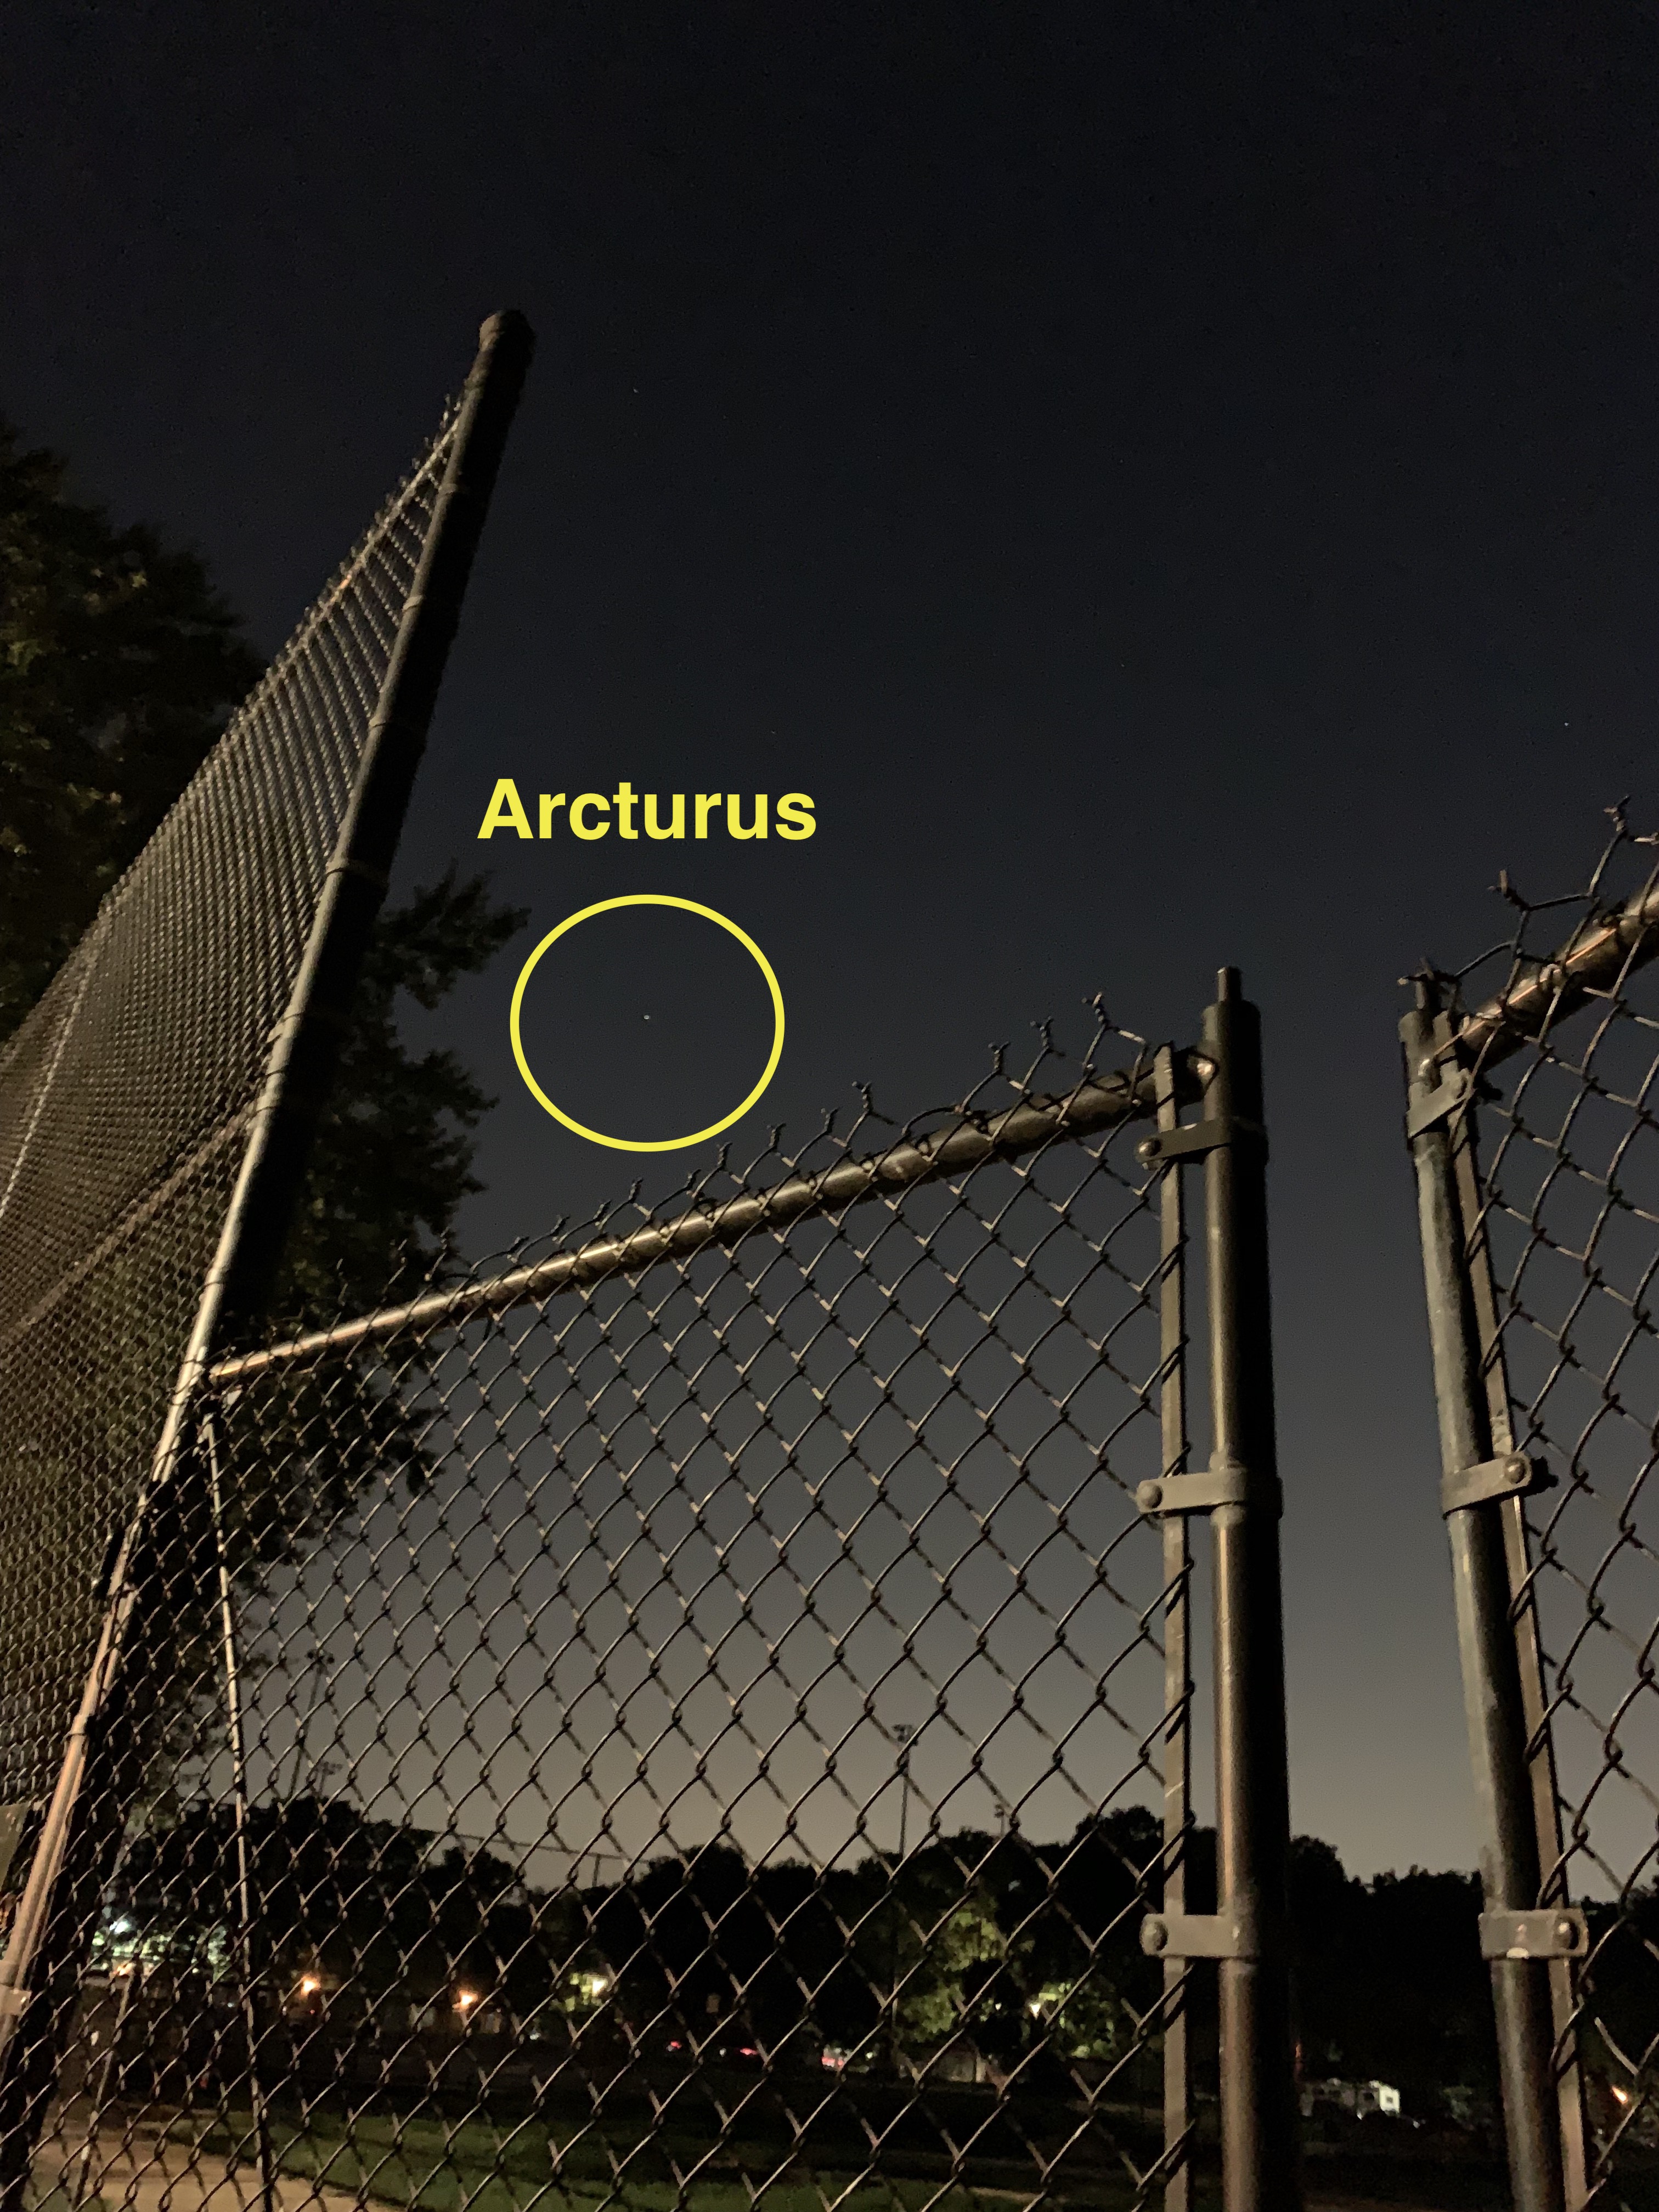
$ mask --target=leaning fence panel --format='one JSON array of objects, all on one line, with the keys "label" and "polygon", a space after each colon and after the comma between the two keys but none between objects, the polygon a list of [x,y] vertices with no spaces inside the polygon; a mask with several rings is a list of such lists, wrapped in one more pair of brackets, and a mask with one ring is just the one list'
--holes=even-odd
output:
[{"label": "leaning fence panel", "polygon": [[409,540],[429,516],[448,443],[448,423],[290,641],[0,1060],[0,1127],[7,1146],[0,1197],[0,1516],[8,1534],[0,1667],[9,1691],[0,1732],[0,1791],[9,1802],[36,1800],[50,1787],[98,1629],[100,1565],[149,1465],[238,1169],[247,1118],[264,1073],[270,1034],[289,1000],[415,562]]},{"label": "leaning fence panel", "polygon": [[[292,2190],[294,2176],[381,2203],[520,2204],[967,2203],[984,2193],[1118,2205],[1183,2191],[1187,2111],[1166,2160],[1163,2026],[1186,2005],[1188,1976],[1143,1952],[1142,1921],[1162,1903],[1167,1705],[1165,1535],[1135,1493],[1169,1472],[1172,1249],[1163,1171],[1136,1156],[1160,1087],[1150,1056],[1119,1085],[1004,1086],[994,1103],[872,1149],[874,1124],[691,1192],[671,1237],[634,1212],[373,1320],[221,1366],[193,1515],[154,1595],[171,1620],[179,1666],[152,1716],[147,1795],[106,1899],[77,2047],[37,2168],[37,2185],[118,2202],[165,2176],[175,2191]],[[1213,2004],[1192,2022],[1213,2064]]]},{"label": "leaning fence panel", "polygon": [[226,1322],[246,1325],[270,1277],[404,811],[529,344],[520,319],[488,324],[471,378],[426,451],[225,732],[0,1060],[0,1768],[6,1874],[18,1884],[0,1966],[0,2202],[18,2203],[78,1989],[98,1900],[133,1798],[143,1790],[184,1654],[156,1589],[191,1576],[204,1538],[194,1394]]},{"label": "leaning fence panel", "polygon": [[1451,1287],[1462,1297],[1489,1459],[1446,1503],[1453,1525],[1487,1516],[1498,1537],[1502,1603],[1480,1656],[1513,1681],[1519,1724],[1492,1741],[1493,1790],[1529,1809],[1530,1894],[1487,1899],[1538,1917],[1486,1927],[1494,1971],[1539,1992],[1547,2073],[1509,2120],[1513,2152],[1549,2102],[1563,2123],[1561,2189],[1569,2205],[1615,2203],[1624,2179],[1646,2169],[1659,2138],[1659,1926],[1654,1886],[1659,1862],[1659,1496],[1652,1481],[1659,1444],[1659,911],[1650,844],[1619,825],[1585,892],[1534,905],[1505,883],[1516,918],[1506,939],[1463,971],[1421,979],[1413,1115],[1419,1160],[1437,1141],[1455,1164],[1457,1261]]}]

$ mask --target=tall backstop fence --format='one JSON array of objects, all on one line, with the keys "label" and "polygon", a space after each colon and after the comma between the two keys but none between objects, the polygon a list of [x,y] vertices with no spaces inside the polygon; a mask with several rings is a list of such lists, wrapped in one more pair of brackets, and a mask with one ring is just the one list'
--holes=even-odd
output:
[{"label": "tall backstop fence", "polygon": [[[1287,1814],[1259,1042],[1255,1012],[1227,971],[1194,1047],[1152,1048],[1103,1026],[1087,1055],[995,1075],[968,1104],[896,1131],[877,1119],[699,1179],[669,1208],[635,1209],[300,1337],[217,1354],[191,1399],[166,1540],[151,1544],[137,1603],[163,1629],[132,1743],[143,1780],[100,1893],[63,2062],[33,2157],[37,2198],[232,2203],[568,2208],[965,2208],[988,2200],[1186,2208],[1218,2163],[1229,2212],[1297,2201],[1285,1892]],[[1213,1847],[1193,1799],[1194,1741],[1213,1753]]]},{"label": "tall backstop fence", "polygon": [[1620,2203],[1626,2166],[1655,2136],[1659,2052],[1659,887],[1652,840],[1632,836],[1621,819],[1589,885],[1578,897],[1533,905],[1504,882],[1516,919],[1507,940],[1458,973],[1425,973],[1402,1030],[1443,1455],[1442,1504],[1449,1535],[1480,1844],[1483,1950],[1491,1962],[1514,2197],[1522,2212]]},{"label": "tall backstop fence", "polygon": [[393,850],[528,351],[527,329],[510,314],[486,325],[474,370],[423,454],[295,633],[0,1060],[0,1843],[18,1886],[0,1969],[0,2185],[15,2203],[83,1987],[102,1894],[133,1808],[149,1801],[157,1729],[173,1724],[179,1627],[155,1609],[156,1580],[193,1571],[205,1497],[199,1438],[201,1391],[212,1359],[260,1313]]}]

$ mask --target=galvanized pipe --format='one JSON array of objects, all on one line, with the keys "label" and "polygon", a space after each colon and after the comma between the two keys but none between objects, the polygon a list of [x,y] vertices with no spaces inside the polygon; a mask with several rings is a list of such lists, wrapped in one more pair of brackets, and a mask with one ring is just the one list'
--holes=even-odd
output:
[{"label": "galvanized pipe", "polygon": [[[1480,1838],[1480,1867],[1486,1909],[1530,1909],[1539,1903],[1540,1869],[1501,1504],[1494,1501],[1448,1514],[1456,1623]],[[1480,1464],[1493,1454],[1491,1409],[1468,1263],[1468,1227],[1459,1196],[1455,1145],[1471,1142],[1466,1121],[1455,1136],[1445,1118],[1421,1131],[1412,1141],[1443,1466],[1448,1474]],[[1500,2070],[1515,2212],[1562,2212],[1564,2199],[1560,2141],[1551,2064],[1553,2027],[1547,1970],[1535,1961],[1501,1960],[1491,1962]],[[1401,1024],[1409,1096],[1413,1105],[1436,1089],[1454,1039],[1427,987],[1419,988],[1419,1005]]]},{"label": "galvanized pipe", "polygon": [[1273,1384],[1260,1017],[1243,997],[1237,971],[1227,968],[1218,976],[1217,1002],[1205,1012],[1202,1047],[1213,1068],[1204,1114],[1224,1139],[1205,1158],[1206,1256],[1209,1320],[1212,1468],[1244,1472],[1246,1500],[1212,1511],[1218,1899],[1220,1911],[1255,1926],[1256,1956],[1224,1958],[1219,1966],[1223,2198],[1224,2212],[1292,2212],[1302,2202],[1290,2003],[1287,1872],[1289,1814],[1274,1406]]},{"label": "galvanized pipe", "polygon": [[[449,1326],[620,1275],[638,1274],[665,1260],[681,1260],[705,1245],[728,1249],[757,1231],[781,1229],[811,1215],[837,1212],[859,1200],[900,1194],[919,1184],[963,1173],[992,1159],[1016,1158],[1060,1139],[1074,1138],[1157,1113],[1157,1085],[1151,1069],[1133,1069],[1084,1082],[1061,1097],[1025,1101],[998,1115],[970,1118],[868,1156],[847,1159],[817,1175],[793,1175],[771,1189],[686,1211],[619,1237],[605,1237],[484,1281],[467,1283],[259,1350],[222,1359],[210,1370],[216,1385],[233,1384],[278,1366],[335,1354],[402,1334]],[[1181,1098],[1200,1096],[1204,1078],[1198,1054],[1175,1054]]]}]

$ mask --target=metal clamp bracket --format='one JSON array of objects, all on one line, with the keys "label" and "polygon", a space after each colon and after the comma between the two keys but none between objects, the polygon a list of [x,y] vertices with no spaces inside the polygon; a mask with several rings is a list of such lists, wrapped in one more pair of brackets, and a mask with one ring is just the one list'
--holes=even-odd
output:
[{"label": "metal clamp bracket", "polygon": [[18,2018],[27,2010],[31,1996],[29,1989],[13,1986],[0,1987],[0,2018]]},{"label": "metal clamp bracket", "polygon": [[1201,1156],[1242,1140],[1259,1145],[1265,1157],[1267,1146],[1267,1133],[1262,1124],[1240,1116],[1223,1115],[1147,1135],[1137,1146],[1137,1155],[1146,1166],[1159,1165],[1179,1158]]},{"label": "metal clamp bracket", "polygon": [[1226,1505],[1246,1504],[1267,1507],[1277,1516],[1282,1510],[1282,1494],[1277,1480],[1266,1480],[1237,1462],[1142,1482],[1136,1491],[1136,1504],[1144,1514],[1161,1516],[1206,1513]]},{"label": "metal clamp bracket", "polygon": [[1255,1913],[1247,1906],[1240,1905],[1214,1915],[1167,1914],[1147,1917],[1141,1923],[1140,1949],[1148,1955],[1182,1959],[1253,1959],[1261,1955]]},{"label": "metal clamp bracket", "polygon": [[1480,1923],[1481,1954],[1486,1960],[1547,1960],[1583,1958],[1589,1949],[1587,1917],[1581,1908],[1559,1906],[1523,1911],[1494,1911],[1481,1913]]},{"label": "metal clamp bracket", "polygon": [[1449,1473],[1442,1479],[1440,1504],[1443,1515],[1512,1497],[1531,1494],[1555,1486],[1555,1479],[1544,1466],[1520,1453],[1511,1453]]},{"label": "metal clamp bracket", "polygon": [[1467,1069],[1453,1068],[1434,1089],[1418,1095],[1408,1107],[1406,1127],[1408,1143],[1460,1108],[1474,1093],[1474,1075]]}]

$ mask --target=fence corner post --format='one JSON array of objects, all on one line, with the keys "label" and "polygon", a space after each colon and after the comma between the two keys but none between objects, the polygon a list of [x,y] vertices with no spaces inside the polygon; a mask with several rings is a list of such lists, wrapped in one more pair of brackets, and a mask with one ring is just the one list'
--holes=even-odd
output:
[{"label": "fence corner post", "polygon": [[1244,1499],[1212,1512],[1218,1905],[1255,1925],[1255,1955],[1224,1958],[1219,1971],[1223,2198],[1225,2212],[1293,2212],[1302,2201],[1291,2013],[1288,1897],[1289,1805],[1277,1466],[1269,1294],[1266,1163],[1260,1013],[1243,995],[1238,971],[1224,968],[1202,1028],[1203,1048],[1214,1068],[1206,1089],[1205,1121],[1224,1125],[1204,1161],[1213,1468],[1243,1469]]}]

